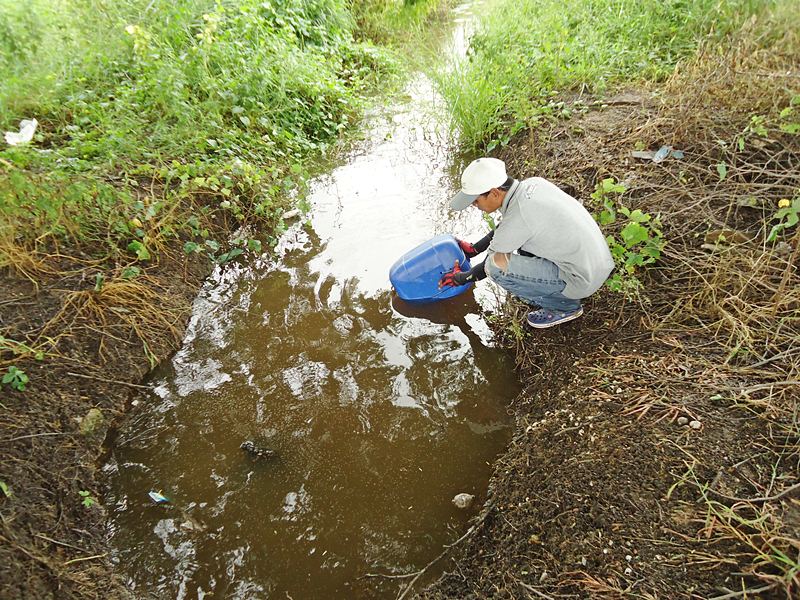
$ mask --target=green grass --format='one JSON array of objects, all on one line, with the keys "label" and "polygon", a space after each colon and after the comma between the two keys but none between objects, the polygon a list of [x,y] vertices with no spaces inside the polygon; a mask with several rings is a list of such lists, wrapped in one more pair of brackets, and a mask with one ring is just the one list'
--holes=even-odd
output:
[{"label": "green grass", "polygon": [[356,23],[359,37],[383,44],[402,46],[416,45],[429,24],[438,14],[442,14],[449,6],[455,4],[457,0],[350,0],[350,7]]},{"label": "green grass", "polygon": [[[353,6],[345,0],[116,0],[35,0],[25,3],[0,1],[0,131],[15,130],[20,120],[35,117],[41,125],[31,146],[10,148],[0,141],[0,266],[20,263],[8,253],[57,251],[59,244],[104,243],[108,257],[123,260],[130,243],[144,240],[155,247],[165,235],[193,236],[204,229],[172,206],[184,199],[204,199],[205,216],[249,222],[262,217],[274,220],[285,204],[286,192],[302,182],[309,165],[352,129],[376,85],[399,73],[399,62],[394,53],[367,40],[353,18]],[[393,33],[418,24],[418,16],[437,2],[433,0],[398,7],[384,26]]]},{"label": "green grass", "polygon": [[472,43],[468,58],[440,72],[437,79],[465,144],[475,149],[502,143],[521,128],[534,125],[542,116],[559,111],[550,101],[558,93],[569,91],[601,92],[616,84],[659,80],[669,75],[682,58],[692,55],[702,41],[710,36],[722,36],[738,28],[748,17],[780,2],[780,0],[500,0],[492,5]]}]

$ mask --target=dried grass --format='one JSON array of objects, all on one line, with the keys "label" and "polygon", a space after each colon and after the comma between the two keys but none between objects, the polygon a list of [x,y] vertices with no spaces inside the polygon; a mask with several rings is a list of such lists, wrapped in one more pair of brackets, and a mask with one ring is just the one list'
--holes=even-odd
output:
[{"label": "dried grass", "polygon": [[[771,475],[729,478],[732,489],[749,490],[746,500],[732,503],[713,491],[718,478],[706,480],[695,472],[675,483],[696,488],[699,506],[708,513],[696,537],[686,538],[713,568],[736,559],[754,585],[719,597],[750,597],[764,591],[793,598],[800,590],[800,501],[795,499],[800,465],[800,269],[800,229],[789,230],[775,245],[767,240],[779,199],[800,194],[800,136],[781,131],[776,124],[777,115],[800,90],[800,36],[797,29],[771,28],[769,23],[750,22],[729,49],[709,48],[678,70],[659,93],[656,104],[644,98],[613,131],[586,115],[576,139],[570,125],[532,134],[531,147],[551,149],[537,158],[536,173],[553,179],[585,199],[604,176],[627,181],[626,206],[661,215],[667,247],[659,263],[644,275],[644,291],[637,307],[620,299],[592,300],[609,330],[627,324],[637,340],[649,338],[653,347],[669,346],[669,353],[642,354],[632,338],[628,351],[596,352],[586,370],[593,374],[589,397],[623,403],[622,413],[632,418],[669,422],[682,415],[697,419],[718,405],[748,411],[761,425],[766,437],[751,441],[766,462],[772,454]],[[569,341],[570,331],[531,335],[517,330],[527,308],[513,301],[498,321],[507,331],[505,338],[532,376],[559,363],[556,356]],[[684,151],[686,158],[657,164],[632,160],[630,153],[639,143],[653,149],[665,144]],[[566,582],[590,595],[613,596],[622,593],[613,583],[579,572]],[[758,135],[748,129],[753,116],[766,116],[768,135]],[[720,555],[725,542],[736,542],[742,554]],[[604,325],[584,322],[583,334],[596,335]],[[771,38],[777,30],[785,32],[779,40]],[[726,164],[724,178],[716,166]],[[693,457],[695,467],[703,462]]]}]

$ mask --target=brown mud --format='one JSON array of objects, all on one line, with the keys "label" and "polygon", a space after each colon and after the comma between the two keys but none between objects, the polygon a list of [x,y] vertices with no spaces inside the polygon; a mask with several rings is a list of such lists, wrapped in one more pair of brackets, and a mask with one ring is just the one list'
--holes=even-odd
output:
[{"label": "brown mud", "polygon": [[[62,276],[39,279],[37,286],[24,277],[5,272],[0,280],[0,324],[4,336],[36,346],[44,341],[49,349],[42,361],[31,356],[1,357],[26,372],[31,380],[24,392],[2,387],[0,478],[8,485],[11,497],[0,497],[0,598],[106,598],[129,597],[108,559],[105,518],[101,500],[105,484],[99,469],[104,439],[124,416],[131,396],[152,366],[172,353],[180,342],[193,299],[210,269],[209,261],[187,260],[176,239],[176,248],[161,253],[159,264],[147,268],[147,275],[132,280],[112,279],[96,292],[93,273],[82,272],[81,262],[60,264]],[[91,431],[80,432],[81,422],[92,408],[101,410],[104,419]],[[89,492],[91,507],[84,506],[81,492]]]},{"label": "brown mud", "polygon": [[[800,186],[800,150],[797,137],[772,131],[765,139],[749,139],[743,153],[720,146],[745,129],[752,114],[769,113],[788,90],[800,90],[796,56],[762,56],[755,48],[739,47],[722,56],[706,56],[658,90],[623,94],[514,141],[504,154],[512,174],[546,176],[585,200],[600,180],[611,175],[630,184],[624,203],[661,216],[669,245],[661,261],[646,273],[641,302],[628,302],[605,291],[588,301],[582,319],[552,330],[506,336],[516,352],[526,390],[515,403],[516,432],[507,453],[498,460],[487,501],[470,532],[453,549],[449,572],[418,595],[424,598],[718,598],[791,597],[799,593],[800,519],[797,380],[800,357],[798,234],[786,235],[784,247],[763,244],[767,221],[781,198],[790,198]],[[168,356],[179,344],[193,298],[210,266],[186,261],[178,242],[137,284],[108,285],[96,293],[92,278],[76,275],[41,280],[38,287],[7,271],[0,280],[0,325],[5,336],[29,342],[54,339],[56,349],[42,361],[19,357],[13,362],[32,377],[25,393],[2,388],[0,475],[13,495],[0,498],[0,598],[112,598],[128,596],[109,561],[102,502],[84,508],[79,490],[100,498],[104,484],[97,467],[105,435],[124,414],[130,395],[154,363]],[[637,141],[654,150],[667,143],[686,152],[686,159],[655,164],[630,158]],[[80,434],[79,422],[91,408],[101,408],[106,420],[94,434]],[[525,313],[512,303],[498,321],[500,331],[513,332]],[[742,233],[745,241],[709,239],[707,233],[726,228]],[[730,166],[723,181],[715,167],[722,160]],[[700,422],[698,430],[678,423],[681,417]],[[142,309],[145,304],[159,307],[158,318]],[[752,197],[756,203],[736,204],[736,199]]]}]

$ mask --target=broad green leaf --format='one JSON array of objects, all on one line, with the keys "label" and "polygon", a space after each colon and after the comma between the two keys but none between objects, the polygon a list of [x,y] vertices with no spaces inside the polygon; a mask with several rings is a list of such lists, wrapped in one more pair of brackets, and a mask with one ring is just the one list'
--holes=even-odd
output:
[{"label": "broad green leaf", "polygon": [[648,222],[651,218],[651,216],[642,212],[640,209],[636,209],[628,215],[629,219],[637,223],[643,223]]},{"label": "broad green leaf", "polygon": [[642,255],[638,253],[629,253],[624,264],[628,267],[640,266],[644,264],[644,259]]},{"label": "broad green leaf", "polygon": [[150,259],[150,253],[142,242],[137,240],[134,240],[128,244],[127,249],[135,253],[138,260],[146,261]]},{"label": "broad green leaf", "polygon": [[141,274],[141,268],[134,266],[130,266],[125,268],[124,268],[121,274],[121,278],[128,280],[136,277]]},{"label": "broad green leaf", "polygon": [[727,165],[724,163],[718,163],[716,166],[720,181],[724,180],[727,175]]},{"label": "broad green leaf", "polygon": [[626,246],[629,248],[634,245],[648,240],[649,236],[647,228],[635,222],[630,222],[624,227],[620,233]]}]

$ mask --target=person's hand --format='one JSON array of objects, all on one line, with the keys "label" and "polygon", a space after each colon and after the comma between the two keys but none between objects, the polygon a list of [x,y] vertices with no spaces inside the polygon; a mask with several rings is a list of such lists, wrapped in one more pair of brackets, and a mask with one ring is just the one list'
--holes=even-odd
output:
[{"label": "person's hand", "polygon": [[476,256],[479,254],[472,244],[466,241],[456,239],[459,246],[465,254],[467,258],[471,258]]},{"label": "person's hand", "polygon": [[463,285],[466,283],[465,277],[466,273],[462,272],[458,260],[456,260],[454,264],[454,268],[450,271],[444,274],[440,280],[438,286],[439,288],[448,287],[453,287]]}]

